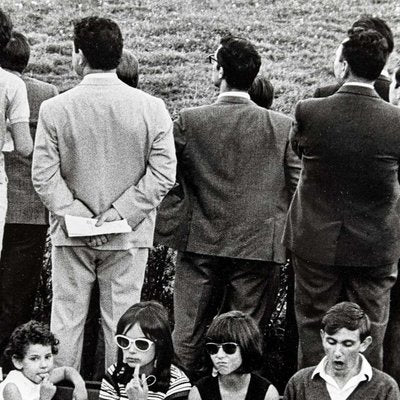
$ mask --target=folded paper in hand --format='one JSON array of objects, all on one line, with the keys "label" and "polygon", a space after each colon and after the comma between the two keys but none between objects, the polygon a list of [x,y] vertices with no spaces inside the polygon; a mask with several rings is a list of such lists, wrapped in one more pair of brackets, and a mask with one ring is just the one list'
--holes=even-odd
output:
[{"label": "folded paper in hand", "polygon": [[132,231],[131,227],[127,223],[126,219],[110,222],[105,222],[99,227],[95,226],[97,219],[92,218],[76,217],[78,216],[65,215],[65,220],[67,231],[69,237],[75,237],[92,236],[106,234],[128,233]]}]

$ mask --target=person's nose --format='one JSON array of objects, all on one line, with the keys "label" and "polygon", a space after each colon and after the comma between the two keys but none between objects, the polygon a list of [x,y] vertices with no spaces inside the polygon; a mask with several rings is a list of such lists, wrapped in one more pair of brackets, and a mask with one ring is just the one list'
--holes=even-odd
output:
[{"label": "person's nose", "polygon": [[336,344],[338,345],[335,345],[334,351],[334,355],[335,357],[339,357],[343,354],[342,347],[340,344]]},{"label": "person's nose", "polygon": [[222,347],[220,347],[218,348],[217,357],[221,358],[225,356],[225,352],[223,351]]},{"label": "person's nose", "polygon": [[45,369],[47,368],[49,364],[49,360],[45,359],[46,358],[42,358],[40,361],[40,368]]},{"label": "person's nose", "polygon": [[133,354],[134,353],[136,353],[136,349],[133,342],[132,342],[130,346],[129,347],[128,351]]}]

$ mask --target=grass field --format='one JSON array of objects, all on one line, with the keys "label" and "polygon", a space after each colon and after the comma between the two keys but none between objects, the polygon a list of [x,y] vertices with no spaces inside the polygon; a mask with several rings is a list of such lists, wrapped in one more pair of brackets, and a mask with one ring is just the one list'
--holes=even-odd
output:
[{"label": "grass field", "polygon": [[[27,70],[28,74],[56,85],[61,91],[76,85],[80,79],[71,71],[71,55],[72,19],[94,14],[110,17],[119,23],[123,32],[125,47],[134,51],[140,62],[140,88],[164,99],[173,117],[184,107],[210,103],[217,96],[217,91],[210,83],[210,65],[206,64],[205,57],[216,49],[220,36],[229,32],[250,39],[258,48],[263,59],[262,73],[271,79],[275,89],[274,109],[290,114],[298,100],[311,95],[317,86],[335,81],[331,71],[335,49],[344,36],[348,27],[359,15],[365,13],[374,14],[387,20],[395,33],[395,38],[400,41],[400,4],[394,0],[349,0],[345,1],[327,0],[311,1],[301,0],[105,0],[15,0],[2,0],[1,7],[11,14],[16,29],[27,35],[32,47],[31,62]],[[148,282],[160,288],[156,280],[161,276],[164,266],[159,264],[160,259],[166,260],[166,254],[151,259],[153,275],[148,275]],[[285,366],[278,349],[271,368],[278,382]],[[399,58],[396,49],[390,64],[395,65]],[[171,269],[166,270],[167,280],[171,280]],[[167,296],[170,302],[172,288],[168,287]],[[48,303],[43,309],[48,319]],[[157,294],[158,298],[165,296],[165,292]],[[282,343],[276,342],[277,349]]]},{"label": "grass field", "polygon": [[[72,19],[93,14],[110,17],[119,23],[123,32],[125,46],[137,53],[141,66],[140,87],[164,99],[170,111],[174,116],[182,107],[210,103],[217,93],[209,83],[209,66],[205,62],[205,56],[216,49],[220,36],[228,32],[248,38],[255,43],[263,58],[262,72],[272,80],[276,90],[276,97],[272,108],[288,113],[292,112],[296,101],[311,94],[316,86],[334,80],[331,70],[335,48],[344,35],[349,24],[363,13],[370,13],[383,17],[389,22],[397,38],[400,31],[400,5],[394,0],[350,0],[346,1],[326,0],[315,1],[297,0],[98,0],[14,0],[2,0],[2,7],[11,14],[16,28],[27,35],[32,46],[32,55],[28,73],[55,84],[62,90],[74,85],[79,81],[70,67]],[[398,59],[396,53],[392,60]]]}]

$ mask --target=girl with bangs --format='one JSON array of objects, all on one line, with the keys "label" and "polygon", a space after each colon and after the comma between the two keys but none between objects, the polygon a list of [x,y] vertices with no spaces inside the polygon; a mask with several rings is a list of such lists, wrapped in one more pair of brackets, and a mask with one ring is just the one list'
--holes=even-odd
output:
[{"label": "girl with bangs", "polygon": [[187,399],[191,386],[188,378],[173,362],[174,353],[167,312],[162,305],[153,301],[137,303],[128,309],[119,320],[115,337],[115,341],[119,348],[118,352],[117,363],[110,366],[102,382],[99,396],[100,400],[130,400]]},{"label": "girl with bangs", "polygon": [[254,373],[260,366],[262,359],[262,341],[260,332],[254,320],[249,316],[239,311],[231,311],[215,318],[211,324],[207,332],[205,348],[209,356],[208,360],[211,364],[212,374],[200,380],[192,389],[189,395],[189,400],[279,400],[278,390],[267,380]]}]

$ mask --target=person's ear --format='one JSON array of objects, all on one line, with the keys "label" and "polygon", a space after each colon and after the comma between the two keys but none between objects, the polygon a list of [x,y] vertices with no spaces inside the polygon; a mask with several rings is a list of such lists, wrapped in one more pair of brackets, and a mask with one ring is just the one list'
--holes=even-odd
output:
[{"label": "person's ear", "polygon": [[224,76],[224,71],[222,66],[219,66],[218,73],[219,80],[220,78],[221,80]]},{"label": "person's ear", "polygon": [[366,337],[362,343],[361,343],[359,352],[362,353],[369,347],[372,342],[372,338],[373,337],[370,336]]},{"label": "person's ear", "polygon": [[341,63],[341,67],[340,78],[344,81],[349,75],[350,71],[350,67],[347,61],[343,59]]},{"label": "person's ear", "polygon": [[326,332],[322,329],[320,329],[320,334],[322,342],[323,341],[325,333]]},{"label": "person's ear", "polygon": [[23,368],[22,361],[14,355],[13,355],[11,359],[14,366],[17,370],[21,370]]}]

